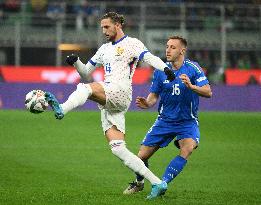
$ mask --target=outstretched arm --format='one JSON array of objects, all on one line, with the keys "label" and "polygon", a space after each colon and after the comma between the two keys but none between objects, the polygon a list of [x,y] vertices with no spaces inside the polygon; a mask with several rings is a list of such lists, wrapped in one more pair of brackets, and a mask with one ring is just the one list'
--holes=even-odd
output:
[{"label": "outstretched arm", "polygon": [[73,54],[68,56],[67,57],[66,62],[70,65],[74,66],[77,70],[77,71],[81,77],[83,79],[87,79],[88,75],[96,68],[89,60],[87,64],[83,64],[79,58],[79,57]]},{"label": "outstretched arm", "polygon": [[88,63],[87,64],[83,64],[79,59],[74,63],[74,67],[76,68],[82,79],[87,79],[88,75],[94,70],[95,70],[96,67],[92,65],[88,60]]},{"label": "outstretched arm", "polygon": [[155,105],[159,97],[156,93],[151,93],[147,96],[146,100],[144,97],[139,97],[139,95],[136,99],[136,105],[141,108],[143,109],[147,109]]},{"label": "outstretched arm", "polygon": [[149,52],[146,52],[143,57],[143,61],[147,62],[149,64],[155,68],[159,70],[164,71],[167,77],[167,80],[172,81],[175,79],[175,75],[173,71],[169,68],[166,65],[159,57],[155,56]]}]

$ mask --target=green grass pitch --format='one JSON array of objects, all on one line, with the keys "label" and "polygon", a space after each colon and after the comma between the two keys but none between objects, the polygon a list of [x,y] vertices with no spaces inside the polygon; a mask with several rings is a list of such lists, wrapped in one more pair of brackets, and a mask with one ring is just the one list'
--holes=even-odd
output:
[{"label": "green grass pitch", "polygon": [[[112,155],[102,132],[99,112],[70,112],[62,121],[54,120],[53,113],[48,112],[37,115],[24,111],[2,111],[0,113],[0,205],[30,204],[64,204],[73,205],[78,204],[103,205],[163,204],[184,205],[182,204],[195,205],[239,204],[246,205],[261,204],[261,113],[218,113],[214,112],[200,113],[200,119],[201,139],[200,146],[192,155],[187,165],[181,174],[169,185],[169,189],[164,197],[151,201],[146,201],[145,197],[150,191],[150,185],[147,181],[144,191],[132,196],[125,196],[121,193],[134,178],[133,173],[120,162],[117,158]],[[129,112],[126,116],[127,133],[126,138],[128,148],[135,153],[137,153],[139,145],[145,134],[155,120],[157,113],[149,112]],[[159,150],[150,161],[150,169],[160,177],[168,163],[178,152],[172,142],[167,148]]]}]

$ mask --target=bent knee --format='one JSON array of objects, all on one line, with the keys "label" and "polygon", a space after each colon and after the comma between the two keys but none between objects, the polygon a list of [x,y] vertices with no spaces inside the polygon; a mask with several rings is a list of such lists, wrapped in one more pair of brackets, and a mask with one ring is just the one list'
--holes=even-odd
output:
[{"label": "bent knee", "polygon": [[149,156],[145,153],[139,152],[137,156],[143,161],[147,161],[149,158]]},{"label": "bent knee", "polygon": [[91,94],[92,96],[92,89],[89,84],[80,83],[78,84],[77,85],[77,90],[79,90],[83,92],[88,92],[90,96]]},{"label": "bent knee", "polygon": [[180,154],[183,158],[187,159],[192,153],[195,147],[196,146],[190,145],[188,146],[184,146],[180,148]]},{"label": "bent knee", "polygon": [[146,161],[160,148],[157,146],[150,147],[142,145],[140,148],[139,153],[138,151],[138,156],[141,160]]}]

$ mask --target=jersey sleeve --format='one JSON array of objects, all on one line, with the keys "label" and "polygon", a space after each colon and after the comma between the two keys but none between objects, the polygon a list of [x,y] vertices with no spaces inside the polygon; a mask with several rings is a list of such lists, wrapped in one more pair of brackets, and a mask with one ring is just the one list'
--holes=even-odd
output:
[{"label": "jersey sleeve", "polygon": [[161,83],[159,75],[159,71],[155,70],[153,75],[152,84],[151,82],[150,92],[153,93],[159,94],[161,89]]},{"label": "jersey sleeve", "polygon": [[203,69],[197,64],[196,63],[197,69],[195,69],[195,85],[201,87],[207,84],[209,84],[209,82],[207,78],[204,73]]},{"label": "jersey sleeve", "polygon": [[147,53],[149,52],[147,48],[145,46],[141,41],[137,39],[133,39],[132,48],[134,57],[135,57],[140,60],[142,60],[146,52]]},{"label": "jersey sleeve", "polygon": [[93,57],[88,61],[90,63],[94,66],[96,66],[96,64],[103,64],[103,58],[102,60],[103,54],[104,45],[102,45],[97,51]]}]

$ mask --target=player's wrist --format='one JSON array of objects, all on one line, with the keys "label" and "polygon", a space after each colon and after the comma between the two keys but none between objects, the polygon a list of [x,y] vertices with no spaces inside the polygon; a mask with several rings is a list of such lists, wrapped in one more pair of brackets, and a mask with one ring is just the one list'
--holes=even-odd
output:
[{"label": "player's wrist", "polygon": [[153,107],[155,103],[152,101],[147,101],[147,108],[149,108]]},{"label": "player's wrist", "polygon": [[192,84],[191,84],[190,88],[192,91],[196,91],[197,90],[197,86]]},{"label": "player's wrist", "polygon": [[74,67],[79,67],[83,65],[81,64],[83,64],[79,58],[78,56],[78,58],[73,64]]}]

